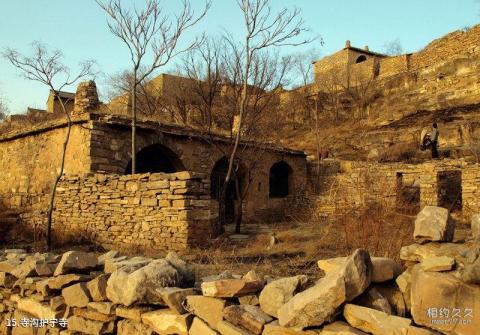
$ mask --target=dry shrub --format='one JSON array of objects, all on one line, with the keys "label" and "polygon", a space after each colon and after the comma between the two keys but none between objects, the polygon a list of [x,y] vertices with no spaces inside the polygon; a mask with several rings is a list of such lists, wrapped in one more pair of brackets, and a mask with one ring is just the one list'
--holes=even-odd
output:
[{"label": "dry shrub", "polygon": [[346,215],[342,217],[342,226],[344,230],[345,246],[347,252],[349,253],[358,248],[367,249],[372,256],[388,257],[399,260],[400,247],[413,243],[414,216],[400,213],[394,209],[388,208],[378,204],[373,204],[356,215]]},{"label": "dry shrub", "polygon": [[419,159],[420,153],[417,144],[412,142],[401,142],[392,145],[383,151],[379,159],[379,162],[405,162],[409,163],[417,161]]}]

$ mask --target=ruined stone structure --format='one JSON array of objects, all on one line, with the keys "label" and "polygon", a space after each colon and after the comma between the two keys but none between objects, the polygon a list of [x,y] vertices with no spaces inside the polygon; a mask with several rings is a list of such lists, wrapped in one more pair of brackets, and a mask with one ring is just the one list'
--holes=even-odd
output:
[{"label": "ruined stone structure", "polygon": [[[174,125],[163,125],[156,122],[139,122],[137,126],[137,175],[127,177],[131,170],[131,139],[130,118],[95,112],[98,102],[94,82],[81,83],[76,94],[69,145],[67,149],[64,178],[57,193],[54,227],[92,237],[101,243],[130,243],[178,250],[210,237],[209,220],[217,220],[219,192],[226,168],[225,154],[230,144],[229,139],[221,136],[206,137],[201,133]],[[0,156],[9,158],[0,160],[3,176],[0,180],[0,201],[9,208],[20,208],[28,212],[22,216],[27,223],[40,225],[44,219],[50,189],[60,164],[62,145],[67,129],[66,119],[59,118],[35,124],[29,128],[14,129],[0,136]],[[291,197],[303,193],[306,183],[306,157],[304,153],[261,143],[242,142],[239,153],[242,169],[238,172],[241,189],[246,190],[242,210],[245,220],[262,219],[282,214],[286,208],[291,207]],[[227,188],[226,206],[229,217],[239,210],[237,197],[232,186]],[[101,173],[103,177],[90,177],[92,173]],[[201,171],[203,177],[195,177]]]},{"label": "ruined stone structure", "polygon": [[[319,212],[329,214],[340,214],[355,211],[366,207],[371,204],[383,204],[391,208],[401,208],[407,205],[413,205],[417,211],[427,205],[443,207],[464,215],[467,220],[472,214],[480,212],[479,189],[480,167],[476,164],[469,164],[463,160],[451,160],[431,161],[420,164],[391,163],[385,164],[366,162],[357,162],[326,160],[321,165],[318,180],[311,173],[311,182],[318,185],[315,201]],[[313,166],[309,168],[313,170],[317,168]]]}]

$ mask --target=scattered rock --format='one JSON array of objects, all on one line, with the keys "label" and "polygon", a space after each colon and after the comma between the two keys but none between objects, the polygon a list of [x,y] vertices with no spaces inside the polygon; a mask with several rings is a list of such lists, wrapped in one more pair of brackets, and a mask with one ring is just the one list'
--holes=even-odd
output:
[{"label": "scattered rock", "polygon": [[473,239],[477,241],[480,241],[480,214],[476,214],[472,216],[471,221],[471,228]]},{"label": "scattered rock", "polygon": [[92,300],[98,302],[107,300],[106,289],[108,280],[110,276],[109,274],[103,274],[88,282],[87,285]]},{"label": "scattered rock", "polygon": [[151,328],[156,332],[162,334],[169,334],[188,335],[188,329],[190,325],[193,318],[192,314],[186,314],[180,315],[167,309],[158,310],[142,314],[141,318],[143,323],[147,325]]},{"label": "scattered rock", "polygon": [[392,309],[389,302],[374,286],[368,289],[361,295],[354,300],[355,304],[381,311],[389,315],[393,314]]},{"label": "scattered rock", "polygon": [[87,271],[92,270],[97,266],[98,262],[97,257],[92,253],[83,252],[79,251],[68,251],[63,254],[61,259],[57,267],[54,272],[54,276],[56,276],[72,272],[83,272]]},{"label": "scattered rock", "polygon": [[274,281],[266,285],[260,294],[259,299],[260,306],[265,313],[277,317],[278,315],[278,309],[287,302],[299,291],[304,287],[308,280],[307,276],[301,275],[299,276],[283,278]]},{"label": "scattered rock", "polygon": [[218,327],[218,331],[223,335],[251,335],[251,333],[236,326],[232,324],[227,321],[220,321],[217,326]]},{"label": "scattered rock", "polygon": [[133,320],[122,320],[117,323],[117,335],[151,335],[153,334],[153,330],[149,327],[139,322],[131,321]]},{"label": "scattered rock", "polygon": [[435,206],[425,206],[417,216],[415,221],[414,238],[416,242],[422,244],[426,242],[435,241],[452,242],[455,228],[455,223],[450,217],[448,209]]},{"label": "scattered rock", "polygon": [[331,271],[340,267],[346,261],[347,257],[338,257],[336,258],[327,259],[323,260],[319,260],[317,263],[319,268],[325,272],[325,274],[326,274]]},{"label": "scattered rock", "polygon": [[198,296],[187,296],[185,303],[185,308],[191,313],[197,316],[208,323],[211,328],[216,329],[218,324],[223,318],[223,311],[226,306],[231,304],[225,300],[209,297],[200,296],[200,295]]},{"label": "scattered rock", "polygon": [[68,330],[74,332],[79,332],[94,335],[104,334],[113,332],[114,328],[114,322],[103,322],[91,320],[88,320],[78,316],[72,316],[67,319],[68,323]]},{"label": "scattered rock", "polygon": [[429,257],[423,260],[420,265],[423,270],[426,271],[432,271],[436,272],[447,271],[451,270],[455,262],[454,258],[447,256],[432,256],[434,257]]},{"label": "scattered rock", "polygon": [[470,284],[480,284],[480,258],[476,258],[478,259],[472,264],[469,264],[465,266],[462,272],[461,277],[464,282]]},{"label": "scattered rock", "polygon": [[382,257],[371,257],[372,267],[372,276],[371,281],[375,283],[379,283],[387,281],[395,278],[402,273],[402,266],[398,263],[390,258]]},{"label": "scattered rock", "polygon": [[201,284],[201,288],[203,296],[214,297],[219,297],[223,298],[238,297],[251,294],[260,291],[263,287],[263,281],[258,280],[250,281],[243,279],[224,279],[226,280],[221,280],[205,282]]},{"label": "scattered rock", "polygon": [[62,296],[64,297],[66,305],[72,307],[86,307],[91,300],[91,299],[86,283],[79,283],[74,285],[67,287],[62,290]]},{"label": "scattered rock", "polygon": [[194,288],[187,288],[185,289],[172,287],[157,289],[157,291],[160,295],[164,303],[173,311],[179,314],[183,314],[187,312],[184,307],[183,303],[187,296],[198,295]]},{"label": "scattered rock", "polygon": [[[239,297],[238,300],[240,305],[252,305],[254,306],[259,305],[259,297],[256,295],[247,295],[245,296]],[[265,289],[265,288],[261,291],[263,292]]]},{"label": "scattered rock", "polygon": [[368,334],[364,332],[352,327],[346,323],[341,321],[337,321],[325,326],[322,330],[321,335],[366,335]]},{"label": "scattered rock", "polygon": [[217,335],[218,333],[207,325],[203,320],[197,317],[195,317],[189,330],[189,334],[192,335]]},{"label": "scattered rock", "polygon": [[262,333],[263,328],[266,323],[273,321],[272,317],[263,312],[260,308],[256,306],[242,305],[232,305],[225,308],[223,312],[224,318],[226,320],[232,324],[258,335]]},{"label": "scattered rock", "polygon": [[358,249],[342,263],[341,267],[327,273],[325,277],[319,280],[316,285],[296,295],[281,307],[278,311],[278,317],[280,325],[290,327],[299,327],[320,326],[326,321],[330,321],[339,307],[346,301],[350,301],[362,293],[370,284],[372,266],[368,252],[364,250]]},{"label": "scattered rock", "polygon": [[130,306],[134,303],[140,303],[163,304],[156,290],[165,287],[171,287],[178,286],[179,282],[179,275],[176,269],[167,261],[162,259],[152,261],[148,264],[138,269],[138,265],[132,268],[127,266],[121,268],[112,273],[107,283],[106,293],[109,300],[115,303],[122,304],[126,306]]},{"label": "scattered rock", "polygon": [[278,321],[274,321],[270,323],[265,325],[263,330],[262,335],[316,335],[319,333],[318,332],[311,330],[300,330],[292,328],[283,327],[279,325]]},{"label": "scattered rock", "polygon": [[346,304],[344,308],[343,314],[345,318],[352,327],[362,330],[362,331],[376,335],[394,335],[406,333],[406,329],[410,326],[412,321],[410,319],[389,315],[383,312],[368,308],[351,304]]},{"label": "scattered rock", "polygon": [[[466,284],[459,279],[448,273],[432,272],[427,272],[417,268],[412,273],[411,286],[411,312],[416,324],[421,325],[454,335],[473,334],[478,330],[478,324],[480,324],[480,314],[473,311],[469,317],[469,310],[475,310],[476,306],[480,306],[480,287]],[[450,316],[449,318],[445,317],[447,309]],[[453,321],[449,322],[444,319],[452,320],[456,318],[457,322]]]},{"label": "scattered rock", "polygon": [[136,306],[132,307],[118,306],[116,309],[116,315],[120,317],[132,320],[132,321],[141,322],[141,316],[145,313],[152,311],[153,311],[154,308],[150,306]]}]

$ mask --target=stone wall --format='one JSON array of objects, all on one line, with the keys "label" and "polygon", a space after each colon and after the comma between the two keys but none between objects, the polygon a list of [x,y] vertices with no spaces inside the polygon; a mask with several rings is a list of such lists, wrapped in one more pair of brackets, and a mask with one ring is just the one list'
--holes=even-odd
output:
[{"label": "stone wall", "polygon": [[[18,133],[12,132],[0,136],[0,170],[2,174],[0,181],[0,202],[9,207],[21,207],[39,201],[38,197],[48,194],[60,167],[62,148],[66,133],[66,127],[53,127],[47,131],[37,131]],[[88,153],[90,149],[88,128],[86,129],[79,124],[73,124],[66,155],[65,168],[65,174],[82,174],[90,171],[90,158]]]},{"label": "stone wall", "polygon": [[[321,169],[319,177],[316,182],[318,186],[315,197],[318,211],[327,214],[340,214],[358,210],[366,207],[370,204],[382,204],[388,207],[395,207],[401,200],[401,191],[407,188],[411,190],[418,189],[418,209],[428,205],[440,205],[439,197],[441,189],[438,177],[445,172],[459,172],[464,173],[464,169],[467,165],[463,160],[444,160],[427,162],[422,164],[412,164],[392,163],[386,164],[363,162],[338,161],[336,167],[332,170],[333,161],[321,163],[327,167]],[[473,185],[468,181],[463,181],[463,189],[468,192],[468,186]],[[462,194],[465,202],[465,195],[469,200],[474,196]],[[453,190],[461,185],[451,185]]]},{"label": "stone wall", "polygon": [[463,206],[465,214],[469,217],[473,214],[480,213],[480,165],[476,164],[466,167],[462,172],[462,188]]},{"label": "stone wall", "polygon": [[184,172],[169,174],[142,174],[122,176],[110,174],[89,174],[85,176],[68,176],[61,181],[57,190],[53,223],[53,230],[60,236],[70,236],[83,237],[108,248],[136,248],[152,250],[184,250],[190,246],[200,244],[210,236],[210,220],[213,215],[210,209],[209,181],[203,174]]}]

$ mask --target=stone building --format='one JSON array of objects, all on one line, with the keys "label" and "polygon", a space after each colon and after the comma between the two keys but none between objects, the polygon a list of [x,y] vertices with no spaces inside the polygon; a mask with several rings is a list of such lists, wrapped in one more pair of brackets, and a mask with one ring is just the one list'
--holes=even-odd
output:
[{"label": "stone building", "polygon": [[[137,125],[137,175],[131,175],[131,130],[129,117],[99,112],[100,106],[94,83],[88,82],[79,85],[72,114],[72,125],[65,163],[65,176],[59,186],[54,217],[54,229],[91,238],[101,243],[138,243],[143,247],[183,249],[194,243],[207,240],[210,235],[210,222],[217,219],[219,192],[226,170],[226,155],[231,139],[218,135],[207,137],[202,133],[176,125],[168,125],[150,121],[139,121]],[[60,163],[62,146],[68,126],[64,117],[35,123],[27,128],[13,129],[0,135],[0,169],[3,173],[0,183],[0,202],[7,207],[26,210],[22,218],[31,225],[43,225],[48,195]],[[240,187],[245,193],[242,210],[245,221],[266,219],[281,216],[285,210],[292,207],[292,197],[303,193],[306,183],[306,157],[303,152],[277,147],[271,143],[241,142],[239,153],[242,169],[237,173]],[[238,196],[229,184],[227,188],[226,209],[230,219],[238,209]],[[152,232],[148,227],[156,227]]]}]

